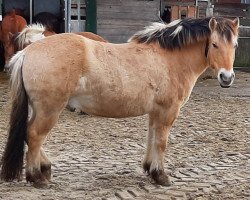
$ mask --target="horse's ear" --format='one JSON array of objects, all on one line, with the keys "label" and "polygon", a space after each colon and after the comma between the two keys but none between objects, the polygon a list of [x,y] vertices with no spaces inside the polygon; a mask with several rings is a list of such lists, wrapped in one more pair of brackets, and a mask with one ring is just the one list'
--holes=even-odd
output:
[{"label": "horse's ear", "polygon": [[238,17],[233,20],[233,24],[238,30],[239,26],[240,22],[239,23],[239,18]]},{"label": "horse's ear", "polygon": [[215,18],[211,18],[209,22],[209,27],[211,31],[215,30],[216,26],[217,26],[217,22]]}]

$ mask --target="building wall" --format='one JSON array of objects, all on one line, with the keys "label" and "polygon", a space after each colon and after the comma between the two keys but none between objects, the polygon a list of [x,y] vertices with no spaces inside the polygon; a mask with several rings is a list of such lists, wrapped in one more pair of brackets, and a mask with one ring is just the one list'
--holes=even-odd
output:
[{"label": "building wall", "polygon": [[236,57],[234,66],[239,67],[250,67],[250,59],[249,55],[250,49],[250,26],[241,26],[240,29],[239,34],[238,47],[236,51]]},{"label": "building wall", "polygon": [[106,39],[111,42],[118,43],[125,42],[137,31],[143,29],[144,26],[148,25],[152,22],[159,21],[159,17],[158,16],[160,8],[160,0],[128,0],[124,1],[118,0],[97,0],[97,33],[102,36]]}]

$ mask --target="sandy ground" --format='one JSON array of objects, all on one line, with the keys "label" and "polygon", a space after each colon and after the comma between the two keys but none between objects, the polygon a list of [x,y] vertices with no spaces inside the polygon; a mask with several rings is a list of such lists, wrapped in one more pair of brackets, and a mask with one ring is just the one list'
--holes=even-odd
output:
[{"label": "sandy ground", "polygon": [[[163,187],[155,185],[150,178],[145,175],[141,167],[141,163],[145,150],[147,127],[147,116],[122,119],[111,119],[80,115],[66,110],[62,114],[57,126],[53,129],[45,145],[45,150],[53,162],[53,181],[47,189],[37,189],[24,181],[8,183],[0,181],[0,199],[12,200],[16,199],[29,200],[38,199],[42,200],[57,199],[90,199],[113,200],[133,199],[150,200],[187,199],[191,200],[220,199],[250,199],[250,74],[237,71],[234,85],[228,89],[222,89],[218,84],[217,80],[209,79],[197,83],[189,101],[182,109],[181,113],[172,130],[165,161],[165,168],[170,174],[172,186],[168,187]],[[10,106],[8,90],[8,76],[0,71],[0,155],[1,157],[6,139]]]}]

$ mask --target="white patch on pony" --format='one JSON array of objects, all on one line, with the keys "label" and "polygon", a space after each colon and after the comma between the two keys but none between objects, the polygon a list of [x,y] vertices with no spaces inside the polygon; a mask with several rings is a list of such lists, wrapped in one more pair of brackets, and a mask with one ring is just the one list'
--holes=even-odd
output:
[{"label": "white patch on pony", "polygon": [[150,154],[149,158],[152,159],[151,162],[150,169],[150,173],[154,171],[154,170],[159,171],[157,170],[162,170],[162,161],[160,155],[160,154],[164,152],[159,152],[157,146],[157,144],[161,143],[160,142],[158,138],[157,140],[156,134],[154,129],[152,127],[152,133],[151,133],[153,136],[151,142],[151,147]]},{"label": "white patch on pony", "polygon": [[176,36],[180,31],[181,33],[181,31],[183,28],[182,24],[181,26],[180,24],[171,35],[172,36]]},{"label": "white patch on pony", "polygon": [[81,111],[85,109],[83,108],[91,108],[95,105],[93,105],[93,100],[91,94],[90,96],[88,91],[87,84],[87,78],[85,77],[81,77],[78,82],[78,84],[76,88],[76,91],[73,97],[70,98],[68,104],[71,108],[75,108],[77,111]]},{"label": "white patch on pony", "polygon": [[33,24],[28,26],[22,30],[16,39],[18,40],[18,46],[22,49],[24,48],[31,43],[35,41],[37,41],[44,38],[45,36],[44,37],[43,33],[46,29],[42,24],[36,23],[38,24]]},{"label": "white patch on pony", "polygon": [[177,19],[179,20],[175,20],[170,23],[165,26],[167,27],[171,27],[176,25],[181,22],[181,19]]},{"label": "white patch on pony", "polygon": [[233,74],[234,74],[234,72],[233,68],[230,70],[226,70],[225,68],[221,68],[218,73],[218,77],[221,73],[223,73],[227,76],[229,77],[230,76]]},{"label": "white patch on pony", "polygon": [[[166,28],[166,24],[162,23],[154,22],[156,23],[152,23],[150,26],[146,27],[145,28],[145,29],[136,33],[135,35],[143,35],[148,37],[155,33],[156,32],[160,31]],[[129,37],[128,43],[129,42],[133,39],[133,35],[130,39]]]},{"label": "white patch on pony", "polygon": [[22,68],[23,62],[25,55],[25,51],[23,50],[17,53],[11,58],[9,63],[8,65],[8,69],[11,74],[10,80],[11,92],[11,97],[12,99],[21,91],[23,78],[22,75]]},{"label": "white patch on pony", "polygon": [[[238,44],[238,36],[237,36],[233,34],[232,35],[232,42],[233,46],[236,46],[237,48]],[[228,40],[225,35],[223,38],[226,44],[227,42],[228,44]]]},{"label": "white patch on pony", "polygon": [[129,38],[128,42],[132,42],[130,41],[133,40],[134,36],[138,35],[142,35],[147,37],[150,38],[150,36],[157,32],[162,31],[162,30],[167,28],[170,27],[177,25],[181,20],[179,19],[177,20],[176,20],[168,24],[156,22],[153,23],[149,26],[145,27],[145,29],[136,33],[135,34],[135,35],[130,38]]},{"label": "white patch on pony", "polygon": [[234,46],[238,46],[238,37],[237,36],[233,36],[232,41]]},{"label": "white patch on pony", "polygon": [[[5,66],[5,71],[15,74],[17,73],[16,70],[18,65],[20,68],[20,66],[23,61],[22,58],[23,60],[25,53],[25,51],[21,50],[23,51],[19,51],[13,56],[12,56],[8,64],[8,65]],[[21,56],[22,59],[20,59]]]},{"label": "white patch on pony", "polygon": [[39,33],[35,35],[31,35],[29,39],[29,43],[30,41],[32,43],[42,39],[46,37],[41,33]]},{"label": "white patch on pony", "polygon": [[218,72],[218,73],[217,77],[220,84],[223,85],[223,81],[221,79],[220,74],[223,73],[224,77],[228,79],[229,81],[231,78],[232,80],[231,81],[231,83],[227,86],[231,86],[233,82],[234,78],[232,79],[233,78],[231,77],[235,74],[233,68],[230,70],[226,70],[225,68],[221,68]]},{"label": "white patch on pony", "polygon": [[87,78],[86,77],[82,77],[79,79],[78,86],[80,90],[86,90]]}]

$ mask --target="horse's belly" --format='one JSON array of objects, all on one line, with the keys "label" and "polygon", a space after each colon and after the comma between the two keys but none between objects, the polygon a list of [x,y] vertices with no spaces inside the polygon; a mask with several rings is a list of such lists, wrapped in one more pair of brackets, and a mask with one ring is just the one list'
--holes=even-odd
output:
[{"label": "horse's belly", "polygon": [[69,99],[69,106],[85,112],[91,114],[106,117],[115,117],[113,118],[123,117],[140,116],[148,113],[152,110],[154,98],[154,95],[152,91],[140,90],[136,92],[132,89],[131,90],[127,89],[122,92],[116,92],[108,88],[108,86],[98,87],[93,86],[89,87],[86,86],[86,79],[82,78],[80,82],[78,91]]},{"label": "horse's belly", "polygon": [[98,100],[92,96],[85,95],[83,96],[79,95],[81,96],[77,96],[70,98],[69,102],[69,106],[74,108],[78,110],[79,111],[83,111],[89,114],[106,117],[111,117],[116,118],[127,117],[138,116],[143,115],[149,113],[152,107],[152,102],[139,104],[138,102],[126,102],[122,103],[122,99],[120,102],[113,101],[110,98],[106,99]]}]

